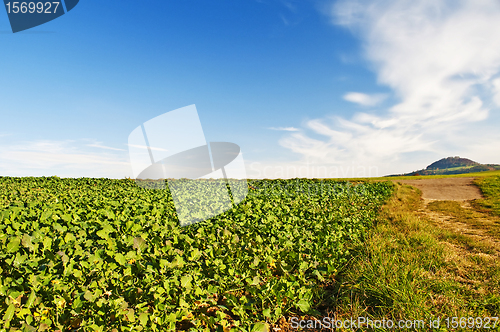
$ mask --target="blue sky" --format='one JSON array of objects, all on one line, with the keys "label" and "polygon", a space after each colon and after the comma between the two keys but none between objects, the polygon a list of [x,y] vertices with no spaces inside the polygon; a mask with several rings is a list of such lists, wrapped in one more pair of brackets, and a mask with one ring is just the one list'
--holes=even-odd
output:
[{"label": "blue sky", "polygon": [[225,141],[237,143],[241,147],[249,177],[329,177],[378,176],[415,170],[443,157],[459,155],[485,163],[500,163],[499,109],[500,104],[500,5],[495,1],[366,1],[221,0],[217,1],[117,0],[113,1],[86,0],[62,17],[33,29],[13,34],[5,11],[0,11],[0,38],[3,50],[0,63],[0,176],[122,177],[132,176],[128,155],[127,138],[134,128],[155,116],[192,104],[196,105],[207,141]]}]

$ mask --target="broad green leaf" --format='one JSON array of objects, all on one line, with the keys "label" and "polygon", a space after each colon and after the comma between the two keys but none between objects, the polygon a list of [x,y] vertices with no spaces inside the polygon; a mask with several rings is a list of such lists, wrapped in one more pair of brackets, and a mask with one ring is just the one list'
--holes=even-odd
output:
[{"label": "broad green leaf", "polygon": [[120,253],[116,253],[114,257],[115,260],[121,265],[125,265],[127,262],[127,260],[124,255]]},{"label": "broad green leaf", "polygon": [[34,250],[34,246],[32,242],[32,237],[27,234],[24,234],[22,240],[22,245],[27,248],[31,250],[32,251]]},{"label": "broad green leaf", "polygon": [[190,289],[191,287],[191,283],[192,277],[190,276],[184,276],[182,277],[181,278],[181,286],[184,288]]},{"label": "broad green leaf", "polygon": [[167,267],[171,264],[170,263],[169,261],[164,259],[160,259],[160,267],[163,268]]},{"label": "broad green leaf", "polygon": [[61,219],[62,219],[66,222],[71,222],[72,220],[72,215],[67,214],[63,214],[62,216],[61,214]]},{"label": "broad green leaf", "polygon": [[67,264],[69,260],[69,258],[64,251],[59,251],[58,250],[57,255],[61,257],[61,261],[62,260],[64,264]]},{"label": "broad green leaf", "polygon": [[259,322],[255,324],[254,324],[251,330],[253,332],[269,332],[269,325],[267,323],[263,322]]},{"label": "broad green leaf", "polygon": [[260,278],[257,276],[255,276],[252,281],[251,285],[259,285],[260,281]]},{"label": "broad green leaf", "polygon": [[148,313],[141,313],[139,317],[140,324],[143,326],[147,326],[146,325],[148,321],[148,317],[149,317]]},{"label": "broad green leaf", "polygon": [[9,211],[7,210],[8,211],[4,211],[0,212],[0,222],[2,222],[6,219],[10,219],[8,218],[9,214]]},{"label": "broad green leaf", "polygon": [[76,240],[75,236],[71,233],[67,232],[64,238],[64,239],[66,243],[72,242]]},{"label": "broad green leaf", "polygon": [[73,302],[73,303],[72,307],[77,310],[81,308],[82,308],[83,304],[82,299],[81,301],[80,295],[77,295]]},{"label": "broad green leaf", "polygon": [[10,253],[17,252],[19,248],[21,242],[19,237],[14,237],[16,238],[11,239],[8,244],[7,247],[7,252]]},{"label": "broad green leaf", "polygon": [[115,219],[115,215],[112,210],[105,210],[104,213],[108,219]]},{"label": "broad green leaf", "polygon": [[95,302],[94,301],[95,298],[93,293],[89,291],[87,291],[84,293],[84,297],[87,301],[91,302]]},{"label": "broad green leaf", "polygon": [[10,322],[14,316],[15,311],[15,307],[14,304],[10,304],[5,313],[3,317],[3,321],[8,322]]},{"label": "broad green leaf", "polygon": [[28,257],[28,255],[20,255],[20,253],[18,252],[15,257],[14,264],[16,266],[18,266],[25,262]]},{"label": "broad green leaf", "polygon": [[97,231],[96,233],[100,238],[104,239],[108,239],[109,237],[107,232],[103,230],[99,230],[101,231]]},{"label": "broad green leaf", "polygon": [[43,212],[40,219],[42,221],[46,220],[52,215],[53,211],[49,209],[49,210]]},{"label": "broad green leaf", "polygon": [[137,250],[142,251],[147,248],[147,245],[145,240],[141,237],[135,237],[133,241],[133,248],[135,249],[139,249]]},{"label": "broad green leaf", "polygon": [[30,309],[33,304],[36,298],[36,293],[32,290],[30,294],[26,303],[26,306]]},{"label": "broad green leaf", "polygon": [[301,310],[303,313],[307,313],[310,309],[310,305],[308,301],[304,300],[301,300],[296,303],[297,308]]},{"label": "broad green leaf", "polygon": [[135,313],[133,309],[130,309],[128,310],[126,315],[129,321],[131,322],[135,322]]},{"label": "broad green leaf", "polygon": [[63,226],[56,222],[55,222],[51,225],[55,228],[54,229],[61,233],[65,232],[66,231],[66,227]]},{"label": "broad green leaf", "polygon": [[43,240],[43,245],[45,250],[50,250],[52,245],[52,239],[49,237],[45,237]]},{"label": "broad green leaf", "polygon": [[191,260],[195,260],[199,258],[200,257],[202,253],[196,248],[194,248],[192,252],[191,250]]},{"label": "broad green leaf", "polygon": [[307,269],[309,266],[308,262],[306,261],[302,262],[301,261],[299,268],[299,270],[303,271]]},{"label": "broad green leaf", "polygon": [[[23,331],[30,332],[36,332],[37,330],[36,328],[30,325],[25,324],[24,322],[22,325],[22,327]],[[27,321],[30,317],[32,316],[28,316]]]}]

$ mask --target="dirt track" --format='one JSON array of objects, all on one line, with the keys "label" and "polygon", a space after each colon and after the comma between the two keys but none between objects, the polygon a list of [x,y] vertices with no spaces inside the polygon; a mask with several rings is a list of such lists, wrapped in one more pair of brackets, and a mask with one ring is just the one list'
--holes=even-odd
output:
[{"label": "dirt track", "polygon": [[444,200],[463,201],[483,198],[482,194],[478,187],[473,184],[474,178],[434,178],[430,179],[404,180],[397,180],[394,182],[398,182],[416,187],[422,191],[422,198],[425,200]]},{"label": "dirt track", "polygon": [[[478,255],[492,257],[496,259],[500,258],[500,241],[497,236],[492,236],[492,232],[496,234],[499,221],[498,217],[493,216],[486,212],[476,210],[469,200],[484,198],[481,193],[480,189],[473,183],[474,178],[436,178],[434,179],[402,180],[396,180],[393,182],[398,182],[416,187],[422,191],[423,205],[417,212],[422,216],[433,221],[439,227],[455,233],[465,236],[472,241],[490,249],[485,251],[479,247],[475,249]],[[436,211],[428,208],[430,203],[437,200],[444,201],[460,201],[460,205],[464,212],[464,216],[457,217],[445,211]],[[448,245],[453,247],[453,251],[460,251],[462,256],[464,257],[470,254],[467,250],[451,243],[445,242]]]}]

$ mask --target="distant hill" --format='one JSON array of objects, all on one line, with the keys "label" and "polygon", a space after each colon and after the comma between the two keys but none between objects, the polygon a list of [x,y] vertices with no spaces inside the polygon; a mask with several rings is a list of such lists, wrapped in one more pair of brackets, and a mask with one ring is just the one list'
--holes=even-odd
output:
[{"label": "distant hill", "polygon": [[478,172],[494,170],[500,170],[500,165],[494,164],[481,164],[466,158],[461,158],[457,156],[453,157],[444,158],[431,164],[424,169],[415,171],[410,173],[395,175],[388,175],[391,176],[403,176],[426,175],[437,175],[456,174],[460,174]]}]

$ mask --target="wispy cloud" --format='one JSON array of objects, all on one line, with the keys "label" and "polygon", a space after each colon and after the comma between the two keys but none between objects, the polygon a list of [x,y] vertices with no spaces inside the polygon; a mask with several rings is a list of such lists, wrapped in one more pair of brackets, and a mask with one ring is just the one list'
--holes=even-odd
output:
[{"label": "wispy cloud", "polygon": [[[299,154],[304,158],[315,158],[318,163],[349,163],[354,161],[367,164],[385,165],[387,171],[395,161],[404,161],[408,153],[430,153],[440,157],[469,151],[487,138],[491,145],[491,137],[498,138],[494,127],[485,121],[493,108],[496,112],[500,103],[500,2],[493,0],[461,0],[455,1],[433,0],[416,1],[404,0],[340,0],[331,7],[330,15],[334,23],[347,27],[359,38],[364,46],[364,56],[369,60],[376,71],[378,83],[388,86],[400,102],[387,109],[375,114],[359,113],[348,119],[338,117],[311,120],[305,126],[313,135],[294,133],[282,139],[281,145]],[[362,104],[370,105],[370,99],[366,94],[346,94],[348,100]],[[489,148],[490,154],[500,152],[500,140]]]},{"label": "wispy cloud", "polygon": [[87,144],[88,147],[92,147],[97,148],[108,150],[121,151],[127,151],[124,149],[117,148],[105,146],[100,143],[94,143],[92,144]]},{"label": "wispy cloud", "polygon": [[148,149],[158,151],[167,151],[169,150],[161,148],[155,147],[150,147],[143,145],[127,144],[128,146],[146,150]]},{"label": "wispy cloud", "polygon": [[297,10],[297,6],[296,1],[285,0],[281,0],[281,2],[286,8],[292,12],[296,12]]},{"label": "wispy cloud", "polygon": [[96,153],[85,149],[86,145],[74,140],[57,141],[49,140],[39,140],[37,141],[18,142],[17,144],[0,145],[0,174],[4,176],[46,176],[57,175],[63,177],[98,177],[121,178],[131,175],[131,169],[127,154],[119,152]]},{"label": "wispy cloud", "polygon": [[299,129],[294,127],[270,127],[267,129],[278,131],[283,131],[294,132],[299,131]]},{"label": "wispy cloud", "polygon": [[497,106],[500,106],[500,78],[499,78],[492,80],[492,87],[494,94],[494,101]]},{"label": "wispy cloud", "polygon": [[359,104],[363,106],[374,106],[378,104],[384,100],[387,96],[384,94],[373,94],[371,95],[363,93],[357,92],[349,92],[343,96],[344,99],[351,102]]},{"label": "wispy cloud", "polygon": [[290,23],[286,17],[282,14],[279,15],[283,23],[284,23],[287,27]]},{"label": "wispy cloud", "polygon": [[293,0],[280,0],[281,5],[286,10],[282,11],[280,10],[279,16],[285,26],[293,26],[299,24],[303,19],[304,14],[299,8],[300,2]]}]

